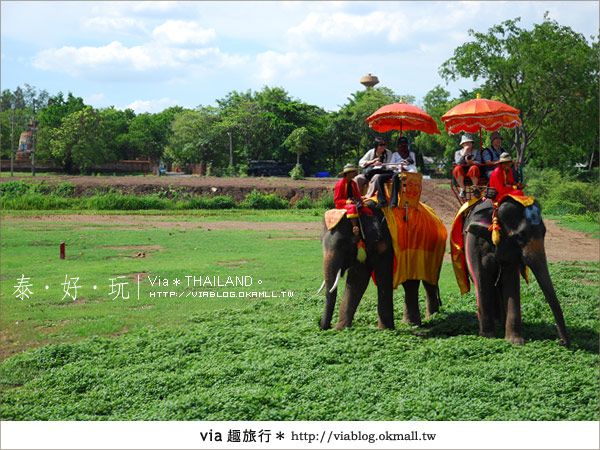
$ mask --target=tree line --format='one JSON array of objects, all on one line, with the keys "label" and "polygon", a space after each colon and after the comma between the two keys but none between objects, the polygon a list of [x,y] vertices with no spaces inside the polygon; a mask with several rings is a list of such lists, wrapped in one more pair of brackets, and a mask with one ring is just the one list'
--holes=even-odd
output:
[{"label": "tree line", "polygon": [[[356,162],[369,149],[374,138],[382,135],[370,129],[364,120],[383,105],[399,102],[414,103],[416,98],[409,93],[399,94],[386,86],[353,92],[338,111],[326,111],[322,108],[291,97],[282,87],[264,87],[259,91],[231,92],[211,106],[199,106],[193,109],[175,106],[158,113],[135,113],[132,109],[94,108],[72,93],[51,95],[26,84],[13,90],[3,90],[0,99],[2,158],[10,158],[12,127],[14,123],[14,149],[18,144],[18,136],[34,118],[39,124],[36,142],[36,160],[52,161],[68,172],[88,173],[92,167],[109,161],[143,159],[183,164],[194,163],[212,167],[213,173],[243,173],[252,160],[275,160],[283,162],[301,162],[308,175],[318,171],[336,172],[347,162]],[[553,167],[561,169],[583,163],[590,168],[598,165],[598,91],[598,38],[593,36],[590,42],[582,35],[546,17],[529,30],[518,27],[519,19],[508,20],[482,33],[469,30],[472,40],[456,48],[453,55],[439,67],[439,75],[447,82],[469,77],[481,84],[471,91],[462,91],[455,99],[440,85],[433,87],[425,96],[421,105],[437,122],[442,135],[428,135],[414,131],[404,132],[417,155],[433,157],[436,161],[450,163],[459,145],[460,136],[448,135],[439,117],[454,106],[477,96],[499,100],[521,110],[522,127],[502,131],[505,145],[519,160],[536,167]],[[392,149],[397,139],[398,131],[383,134]]]}]

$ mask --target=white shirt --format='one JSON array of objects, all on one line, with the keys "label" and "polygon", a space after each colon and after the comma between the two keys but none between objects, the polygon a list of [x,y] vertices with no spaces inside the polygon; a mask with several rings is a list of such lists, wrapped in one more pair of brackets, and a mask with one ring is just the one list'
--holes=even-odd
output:
[{"label": "white shirt", "polygon": [[[397,174],[402,171],[409,172],[418,172],[415,162],[416,160],[414,152],[411,151],[409,154],[409,158],[412,159],[413,163],[407,165],[403,165],[401,169],[396,170]],[[408,158],[403,158],[398,152],[394,152],[391,159],[390,163],[397,163],[399,164],[407,160]]]},{"label": "white shirt", "polygon": [[[363,168],[364,168],[366,163],[371,160],[375,159],[376,153],[376,149],[372,147],[359,161],[359,166]],[[385,158],[385,162],[390,162],[390,161],[392,157],[392,152],[386,148],[384,152],[386,156]]]}]

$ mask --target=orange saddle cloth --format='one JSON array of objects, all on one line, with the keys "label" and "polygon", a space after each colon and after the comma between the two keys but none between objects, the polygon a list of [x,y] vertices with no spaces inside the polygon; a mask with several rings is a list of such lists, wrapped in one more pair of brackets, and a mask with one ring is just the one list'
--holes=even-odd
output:
[{"label": "orange saddle cloth", "polygon": [[447,230],[441,221],[432,209],[420,201],[417,208],[384,208],[386,218],[392,239],[397,265],[394,274],[394,289],[404,281],[413,279],[426,281],[431,284],[437,284],[444,254],[447,235]]}]

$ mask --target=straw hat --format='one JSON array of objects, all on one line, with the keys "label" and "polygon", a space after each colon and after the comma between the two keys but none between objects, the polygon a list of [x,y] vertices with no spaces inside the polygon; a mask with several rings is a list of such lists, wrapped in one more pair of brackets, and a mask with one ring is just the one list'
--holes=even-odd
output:
[{"label": "straw hat", "polygon": [[498,163],[508,162],[512,162],[513,160],[509,153],[505,152],[504,152],[500,155],[500,160],[499,158]]},{"label": "straw hat", "polygon": [[344,175],[349,172],[358,172],[359,169],[353,164],[346,164],[343,169],[343,171],[338,174],[340,175]]}]

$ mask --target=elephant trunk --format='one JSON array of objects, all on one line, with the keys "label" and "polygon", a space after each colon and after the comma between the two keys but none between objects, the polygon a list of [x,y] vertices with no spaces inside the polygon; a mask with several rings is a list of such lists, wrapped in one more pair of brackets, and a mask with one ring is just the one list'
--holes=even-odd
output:
[{"label": "elephant trunk", "polygon": [[537,239],[531,239],[525,247],[523,253],[524,263],[529,266],[532,270],[553,313],[560,339],[560,344],[568,347],[570,342],[567,334],[565,322],[562,310],[549,274],[543,239],[539,238]]}]

